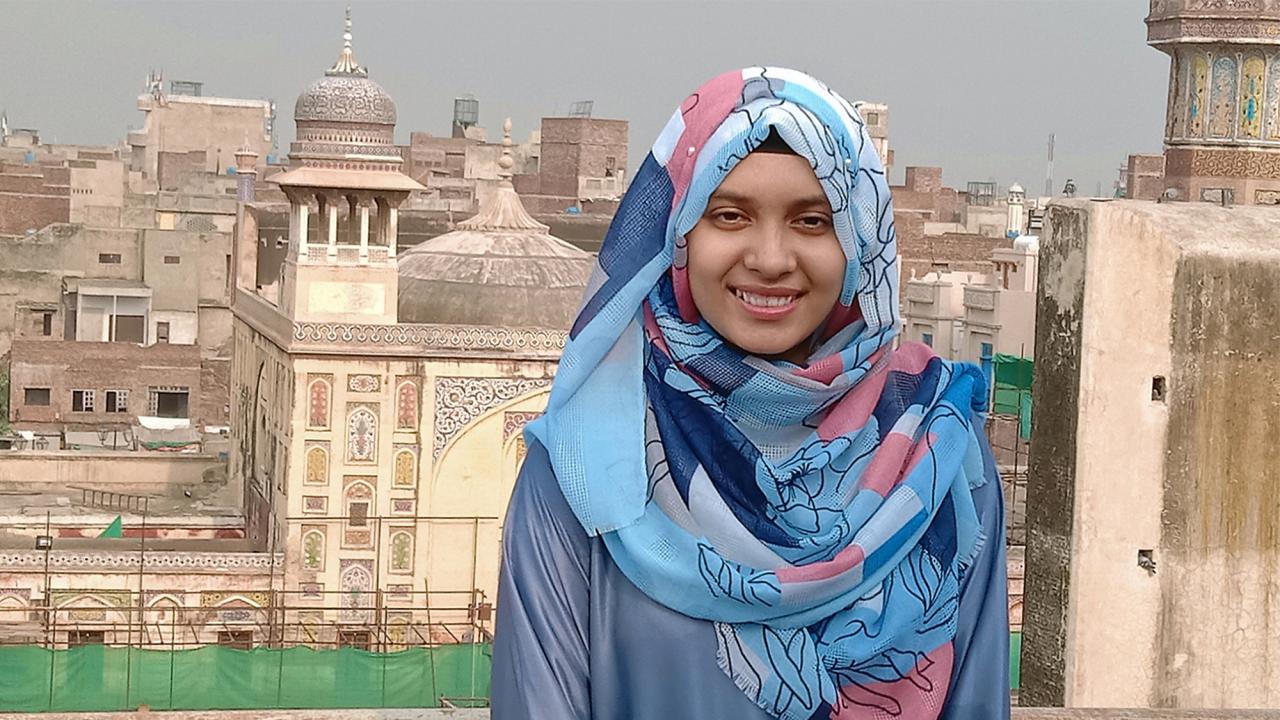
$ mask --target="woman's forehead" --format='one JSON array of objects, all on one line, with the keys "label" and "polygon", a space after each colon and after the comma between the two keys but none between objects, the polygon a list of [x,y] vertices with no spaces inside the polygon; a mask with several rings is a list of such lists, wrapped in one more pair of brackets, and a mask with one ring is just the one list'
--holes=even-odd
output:
[{"label": "woman's forehead", "polygon": [[752,152],[734,167],[710,196],[710,201],[734,202],[755,204],[810,205],[829,207],[829,202],[823,188],[806,159],[794,154]]}]

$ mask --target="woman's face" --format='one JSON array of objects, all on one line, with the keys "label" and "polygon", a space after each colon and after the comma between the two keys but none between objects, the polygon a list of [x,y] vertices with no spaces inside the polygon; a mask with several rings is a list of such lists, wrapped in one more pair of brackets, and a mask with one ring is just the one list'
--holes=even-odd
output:
[{"label": "woman's face", "polygon": [[694,303],[706,322],[731,344],[750,354],[802,364],[807,360],[811,336],[826,319],[839,298],[847,262],[834,231],[830,205],[807,160],[792,154],[753,152],[736,165],[712,196],[702,218],[687,235],[687,274]]}]

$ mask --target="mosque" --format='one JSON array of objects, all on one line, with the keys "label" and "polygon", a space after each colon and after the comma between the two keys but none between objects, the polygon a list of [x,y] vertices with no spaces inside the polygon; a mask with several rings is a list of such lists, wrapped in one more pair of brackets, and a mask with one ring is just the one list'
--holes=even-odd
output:
[{"label": "mosque", "polygon": [[289,199],[288,245],[283,257],[263,257],[252,193],[254,158],[250,152],[237,156],[243,184],[236,250],[231,478],[243,484],[248,539],[259,549],[284,554],[276,584],[291,607],[284,626],[370,622],[377,608],[400,641],[429,603],[437,610],[434,622],[472,623],[487,619],[496,590],[501,519],[523,455],[522,427],[544,408],[557,362],[590,271],[591,255],[552,235],[526,211],[512,185],[510,122],[505,125],[498,186],[484,195],[478,215],[397,256],[398,208],[419,184],[403,173],[400,149],[393,143],[396,103],[354,58],[349,17],[344,45],[336,63],[298,97],[295,107],[296,134],[287,171],[271,177]]}]

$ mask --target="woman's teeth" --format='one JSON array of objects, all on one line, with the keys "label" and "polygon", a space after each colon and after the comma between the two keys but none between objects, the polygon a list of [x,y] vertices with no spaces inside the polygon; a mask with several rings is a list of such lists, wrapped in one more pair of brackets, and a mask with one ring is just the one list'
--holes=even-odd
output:
[{"label": "woman's teeth", "polygon": [[735,293],[738,298],[749,305],[760,307],[780,307],[788,305],[794,301],[796,296],[792,295],[784,296],[768,296],[751,293],[741,290],[735,290]]}]

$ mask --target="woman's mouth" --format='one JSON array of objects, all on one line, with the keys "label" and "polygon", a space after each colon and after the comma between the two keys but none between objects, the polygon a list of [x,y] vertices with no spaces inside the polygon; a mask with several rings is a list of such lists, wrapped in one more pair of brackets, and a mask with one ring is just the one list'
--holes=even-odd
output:
[{"label": "woman's mouth", "polygon": [[796,308],[797,301],[800,296],[798,292],[782,289],[763,291],[750,291],[740,288],[732,288],[733,292],[744,310],[758,319],[773,320],[786,316]]}]

